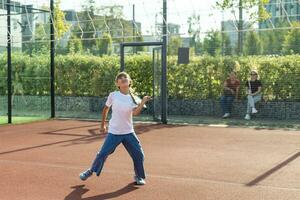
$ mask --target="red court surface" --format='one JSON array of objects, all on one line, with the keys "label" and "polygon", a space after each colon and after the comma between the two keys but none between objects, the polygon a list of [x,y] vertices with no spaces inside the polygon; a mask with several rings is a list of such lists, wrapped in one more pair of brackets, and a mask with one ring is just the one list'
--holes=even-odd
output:
[{"label": "red court surface", "polygon": [[147,185],[139,187],[133,184],[133,168],[131,159],[121,144],[108,159],[102,174],[98,177],[94,176],[84,182],[79,179],[78,174],[90,165],[103,141],[104,136],[98,133],[99,123],[95,122],[64,120],[53,120],[35,123],[0,127],[0,200],[104,200],[108,199],[171,200],[267,200],[295,200],[300,199],[300,132],[295,131],[240,128],[230,128],[191,126],[144,124],[136,124],[136,131],[145,151],[145,167],[147,174]]}]

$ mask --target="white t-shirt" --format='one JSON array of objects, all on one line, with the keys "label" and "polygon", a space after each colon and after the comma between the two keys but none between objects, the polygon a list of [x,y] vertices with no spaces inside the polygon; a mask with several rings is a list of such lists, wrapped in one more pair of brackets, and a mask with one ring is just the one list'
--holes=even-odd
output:
[{"label": "white t-shirt", "polygon": [[[117,135],[121,135],[125,134],[132,133],[134,132],[132,116],[133,109],[137,107],[138,106],[134,103],[130,94],[125,95],[119,91],[115,91],[110,93],[107,100],[105,105],[109,107],[112,106],[112,116],[109,122],[108,132]],[[140,99],[136,97],[134,97],[137,103],[140,103]]]}]

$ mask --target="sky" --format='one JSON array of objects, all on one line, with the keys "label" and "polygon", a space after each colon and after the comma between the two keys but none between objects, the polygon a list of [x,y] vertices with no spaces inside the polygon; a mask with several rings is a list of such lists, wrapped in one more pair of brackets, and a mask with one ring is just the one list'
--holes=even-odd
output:
[{"label": "sky", "polygon": [[[215,29],[220,27],[221,16],[222,17],[221,13],[216,14],[216,13],[212,8],[215,4],[217,0],[197,0],[199,1],[191,0],[168,0],[168,23],[173,23],[181,25],[180,32],[183,35],[187,35],[188,27],[187,23],[188,17],[192,15],[193,13],[197,13],[201,15],[201,22],[200,26],[202,31],[207,31],[214,28]],[[95,0],[97,5],[120,5],[124,6],[124,14],[127,19],[132,19],[132,5],[135,4],[135,11],[136,21],[142,23],[142,30],[143,34],[150,34],[154,32],[154,27],[156,19],[159,24],[163,21],[161,16],[156,17],[157,14],[162,11],[162,0]],[[73,4],[74,0],[62,0],[61,7],[63,9],[73,9],[77,10],[81,8],[81,4],[84,3],[84,0],[77,0],[75,5]]]},{"label": "sky", "polygon": [[[220,30],[221,26],[221,21],[229,19],[235,19],[233,14],[229,12],[223,14],[219,11],[212,8],[215,6],[217,0],[167,0],[168,4],[168,23],[174,23],[180,25],[180,33],[183,37],[188,35],[188,25],[187,21],[189,16],[190,16],[194,13],[199,14],[201,18],[200,21],[201,33],[207,32],[213,29],[217,29]],[[122,5],[124,8],[124,14],[126,19],[131,20],[132,18],[132,9],[133,3],[135,6],[135,11],[136,21],[142,23],[142,34],[146,35],[155,33],[155,22],[162,23],[162,16],[155,17],[162,11],[162,0],[95,0],[97,6],[103,6]],[[61,0],[61,8],[64,10],[80,10],[82,6],[87,0]],[[49,4],[49,0],[16,0],[28,4],[32,4],[40,6],[44,4]]]}]

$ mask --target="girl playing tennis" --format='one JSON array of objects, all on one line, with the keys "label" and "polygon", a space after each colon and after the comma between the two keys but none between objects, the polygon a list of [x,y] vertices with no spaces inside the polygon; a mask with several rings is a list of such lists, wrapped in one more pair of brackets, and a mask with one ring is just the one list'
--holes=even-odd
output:
[{"label": "girl playing tennis", "polygon": [[[144,153],[141,145],[134,131],[133,124],[132,115],[136,116],[140,114],[147,101],[151,100],[151,97],[145,96],[142,100],[138,99],[132,95],[131,91],[132,81],[129,75],[124,72],[120,72],[116,77],[115,83],[120,90],[110,93],[107,100],[102,113],[102,121],[100,131],[102,133],[107,133],[105,141],[101,149],[97,154],[95,159],[92,164],[90,168],[80,174],[80,179],[84,181],[90,177],[94,173],[99,176],[102,170],[105,161],[108,156],[113,153],[117,146],[122,143],[131,157],[133,161],[135,174],[134,179],[137,185],[145,185],[145,175],[143,163],[144,161]],[[110,107],[112,107],[112,116],[109,122],[108,131],[106,128],[105,123]]]}]

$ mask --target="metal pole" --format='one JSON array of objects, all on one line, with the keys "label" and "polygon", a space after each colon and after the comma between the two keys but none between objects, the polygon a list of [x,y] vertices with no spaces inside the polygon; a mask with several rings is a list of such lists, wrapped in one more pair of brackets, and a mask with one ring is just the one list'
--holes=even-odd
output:
[{"label": "metal pole", "polygon": [[243,28],[243,0],[239,0],[239,15],[238,30],[238,52],[239,50],[238,54],[240,55],[243,55],[243,30],[242,32]]},{"label": "metal pole", "polygon": [[224,47],[225,47],[224,41],[225,33],[224,34],[225,29],[224,26],[225,26],[224,22],[225,24],[224,17],[224,10],[222,10],[222,16],[221,31],[221,36],[222,42],[221,40],[222,48],[222,55],[223,57],[225,55],[225,51]]},{"label": "metal pole", "polygon": [[161,87],[162,99],[162,123],[167,124],[167,0],[163,0],[163,37],[162,56],[162,83]]},{"label": "metal pole", "polygon": [[[136,35],[135,19],[135,4],[133,4],[133,17],[132,22],[133,36],[133,40],[135,43],[136,39],[135,37]],[[133,53],[136,53],[136,47],[133,47]]]},{"label": "metal pole", "polygon": [[120,70],[121,72],[125,70],[125,66],[124,51],[124,45],[122,44],[120,44],[120,59],[121,57],[120,64]]},{"label": "metal pole", "polygon": [[8,123],[11,124],[12,122],[12,72],[11,55],[11,23],[10,10],[11,12],[10,0],[7,0],[7,82],[8,100]]},{"label": "metal pole", "polygon": [[153,120],[156,120],[155,112],[155,108],[156,108],[154,101],[155,103],[155,61],[156,63],[155,56],[155,48],[153,48],[152,53],[152,84],[153,90],[152,94],[153,102],[152,100],[153,104]]},{"label": "metal pole", "polygon": [[51,93],[51,118],[54,118],[55,116],[55,42],[54,23],[54,0],[50,0],[50,39],[50,73],[51,79],[50,77],[51,85],[50,91]]}]

